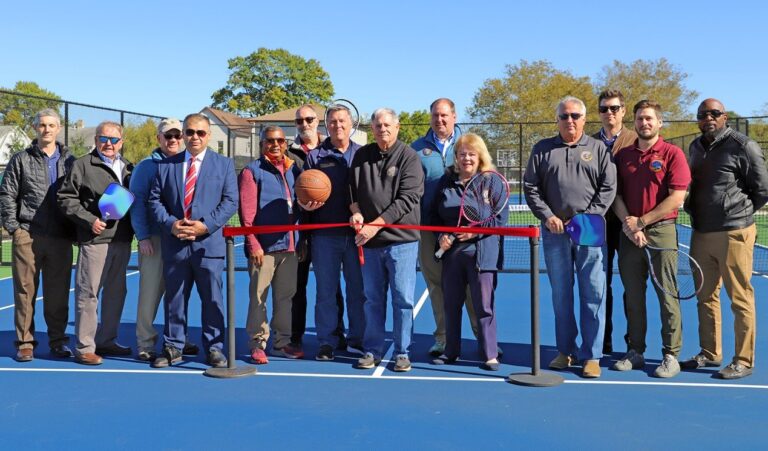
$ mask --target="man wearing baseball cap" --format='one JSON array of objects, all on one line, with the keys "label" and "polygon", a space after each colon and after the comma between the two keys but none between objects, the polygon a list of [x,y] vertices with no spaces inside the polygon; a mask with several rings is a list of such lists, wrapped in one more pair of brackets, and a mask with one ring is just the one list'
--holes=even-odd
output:
[{"label": "man wearing baseball cap", "polygon": [[[136,198],[131,208],[131,221],[138,241],[140,282],[136,324],[138,359],[144,361],[153,361],[157,355],[155,348],[158,336],[153,324],[165,287],[163,279],[163,265],[160,242],[160,229],[153,218],[147,202],[152,181],[157,173],[157,162],[178,153],[181,149],[183,127],[180,121],[174,118],[165,118],[158,124],[157,133],[158,147],[135,167],[129,188]],[[199,351],[197,346],[187,341],[182,352],[186,355],[196,355]]]}]

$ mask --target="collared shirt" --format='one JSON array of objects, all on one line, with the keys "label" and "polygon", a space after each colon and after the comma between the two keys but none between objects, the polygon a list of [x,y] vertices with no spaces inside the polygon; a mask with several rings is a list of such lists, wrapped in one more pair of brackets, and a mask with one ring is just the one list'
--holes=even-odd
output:
[{"label": "collared shirt", "polygon": [[48,170],[49,182],[49,186],[53,186],[58,178],[58,166],[57,164],[61,156],[58,143],[53,154],[49,156],[43,152],[44,158],[46,162]]},{"label": "collared shirt", "polygon": [[616,169],[611,160],[611,155],[601,141],[584,135],[574,144],[566,144],[559,135],[539,141],[533,148],[524,176],[523,183],[526,201],[537,218],[543,221],[554,215],[564,221],[579,213],[587,213],[604,215],[614,200],[616,189]]},{"label": "collared shirt", "polygon": [[[348,222],[350,214],[349,207],[351,203],[350,192],[348,187],[349,175],[349,170],[356,153],[361,146],[351,140],[346,150],[342,152],[333,145],[330,138],[326,138],[319,147],[311,151],[304,163],[304,169],[318,169],[327,175],[331,181],[332,189],[330,196],[322,207],[312,212],[307,216],[312,223],[339,223]],[[350,228],[343,229],[333,228],[313,231],[312,234],[333,235],[348,234],[354,231]]]},{"label": "collared shirt", "polygon": [[104,155],[97,149],[97,154],[102,161],[115,175],[120,183],[122,184],[122,172],[126,164],[122,162],[121,154],[116,153],[113,159]]},{"label": "collared shirt", "polygon": [[433,140],[436,146],[442,155],[445,156],[446,150],[449,147],[454,143],[454,138],[455,134],[451,134],[449,137],[444,140],[440,140],[433,130],[429,129],[432,134]]},{"label": "collared shirt", "polygon": [[[668,197],[670,190],[686,190],[691,180],[691,174],[683,151],[678,147],[664,141],[660,136],[658,141],[650,148],[643,151],[638,148],[638,140],[630,147],[626,147],[618,151],[614,158],[618,174],[617,195],[621,195],[630,215],[639,217],[654,209],[661,202]],[[679,212],[675,209],[661,220],[677,218]]]},{"label": "collared shirt", "polygon": [[[204,158],[207,151],[207,147],[195,157],[195,163],[196,174],[200,175],[200,169],[202,161]],[[185,149],[184,162],[182,176],[186,177],[189,162],[192,157],[192,155],[189,151]]]},{"label": "collared shirt", "polygon": [[611,138],[607,138],[604,128],[601,128],[599,132],[599,136],[600,138],[606,146],[609,151],[611,151],[613,147],[614,144],[621,133],[624,129],[623,127]]}]

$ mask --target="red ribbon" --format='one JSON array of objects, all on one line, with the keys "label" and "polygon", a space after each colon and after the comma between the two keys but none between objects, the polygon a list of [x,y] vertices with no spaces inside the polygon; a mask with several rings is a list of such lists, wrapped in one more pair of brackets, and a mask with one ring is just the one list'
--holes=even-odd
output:
[{"label": "red ribbon", "polygon": [[[378,227],[382,227],[448,233],[470,233],[519,237],[530,238],[538,238],[540,235],[540,230],[538,226],[519,227],[460,227],[430,226],[395,224],[371,224],[365,223],[364,225],[372,225]],[[223,229],[223,236],[228,237],[295,231],[316,230],[330,228],[350,227],[350,223],[327,223],[322,224],[280,225],[270,225],[243,227],[225,226]]]}]

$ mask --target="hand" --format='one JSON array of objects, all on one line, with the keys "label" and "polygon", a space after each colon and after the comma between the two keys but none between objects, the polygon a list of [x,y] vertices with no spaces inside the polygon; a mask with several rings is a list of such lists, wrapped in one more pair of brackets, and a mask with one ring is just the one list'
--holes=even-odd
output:
[{"label": "hand", "polygon": [[553,215],[545,220],[545,225],[550,232],[554,234],[560,234],[564,233],[564,225],[562,221],[557,216]]},{"label": "hand", "polygon": [[145,240],[140,240],[138,243],[138,249],[141,255],[148,256],[152,256],[154,252],[153,246],[151,240],[149,239],[143,239]]},{"label": "hand", "polygon": [[96,218],[96,219],[92,225],[92,232],[96,235],[100,235],[105,229],[107,224],[99,219],[100,218]]},{"label": "hand", "polygon": [[178,220],[173,223],[171,231],[172,235],[176,237],[181,240],[189,240],[189,231],[185,224],[185,220]]},{"label": "hand", "polygon": [[192,239],[204,235],[208,233],[208,229],[206,225],[202,221],[185,219],[185,224],[188,228],[190,235],[192,235]]},{"label": "hand", "polygon": [[251,256],[250,257],[250,261],[255,267],[259,268],[262,266],[264,257],[264,253],[263,249],[257,249],[259,250],[254,250]]},{"label": "hand", "polygon": [[306,211],[313,211],[318,209],[323,206],[325,202],[310,201],[305,204],[298,200],[297,201],[297,202],[301,208],[305,210]]},{"label": "hand", "polygon": [[643,231],[638,231],[631,234],[630,239],[637,247],[641,248],[647,245],[647,239]]},{"label": "hand", "polygon": [[455,236],[452,234],[441,234],[438,240],[439,246],[444,252],[450,249],[451,246],[455,239]]},{"label": "hand", "polygon": [[456,239],[457,239],[461,242],[467,241],[476,237],[479,234],[473,233],[465,233],[461,232],[463,233],[456,233],[455,235]]},{"label": "hand", "polygon": [[631,216],[627,216],[624,221],[622,228],[627,232],[632,233],[637,232],[642,230],[638,225],[638,217]]},{"label": "hand", "polygon": [[380,229],[380,227],[372,225],[365,225],[361,227],[355,237],[355,246],[361,246],[365,245],[368,241],[376,235]]},{"label": "hand", "polygon": [[350,225],[357,233],[361,228],[362,224],[364,223],[364,219],[361,213],[354,213],[350,218]]}]

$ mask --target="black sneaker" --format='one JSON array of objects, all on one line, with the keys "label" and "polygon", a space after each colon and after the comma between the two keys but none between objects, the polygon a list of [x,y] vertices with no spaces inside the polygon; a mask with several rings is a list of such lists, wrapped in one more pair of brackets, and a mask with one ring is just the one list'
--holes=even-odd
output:
[{"label": "black sneaker", "polygon": [[335,357],[333,347],[329,345],[322,345],[316,355],[315,360],[320,361],[333,361]]},{"label": "black sneaker", "polygon": [[197,345],[191,342],[185,342],[184,347],[182,351],[183,355],[188,356],[197,356],[199,352],[199,349]]},{"label": "black sneaker", "polygon": [[166,346],[163,351],[163,354],[152,361],[151,366],[154,368],[164,368],[180,362],[182,361],[182,351],[172,346]]}]

